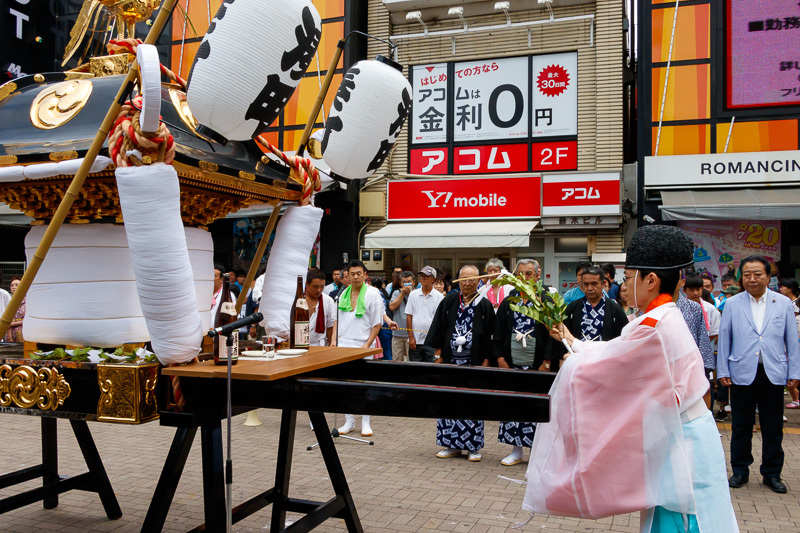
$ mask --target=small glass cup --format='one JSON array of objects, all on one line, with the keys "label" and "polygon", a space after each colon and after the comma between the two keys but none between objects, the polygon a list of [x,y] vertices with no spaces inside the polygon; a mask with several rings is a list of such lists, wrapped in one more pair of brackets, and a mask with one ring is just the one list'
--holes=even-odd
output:
[{"label": "small glass cup", "polygon": [[275,337],[271,336],[262,336],[262,349],[265,353],[274,351],[275,347]]}]

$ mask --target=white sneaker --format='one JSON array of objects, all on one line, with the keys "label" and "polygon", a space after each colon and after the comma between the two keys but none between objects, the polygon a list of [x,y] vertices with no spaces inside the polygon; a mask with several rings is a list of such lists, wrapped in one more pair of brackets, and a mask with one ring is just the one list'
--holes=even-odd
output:
[{"label": "white sneaker", "polygon": [[354,415],[346,414],[346,421],[344,425],[338,428],[337,432],[341,435],[349,433],[353,431],[355,427],[355,419]]},{"label": "white sneaker", "polygon": [[514,446],[512,451],[509,455],[502,459],[501,464],[504,466],[512,466],[517,464],[521,462],[523,458],[523,451],[522,447]]},{"label": "white sneaker", "polygon": [[476,462],[481,461],[481,453],[476,451],[474,452],[469,452],[468,456],[468,460],[472,462]]},{"label": "white sneaker", "polygon": [[459,457],[462,455],[462,451],[457,449],[452,449],[446,448],[439,451],[436,455],[437,458],[448,458]]},{"label": "white sneaker", "polygon": [[370,416],[366,415],[362,417],[361,432],[362,436],[373,436],[373,431],[370,424]]}]

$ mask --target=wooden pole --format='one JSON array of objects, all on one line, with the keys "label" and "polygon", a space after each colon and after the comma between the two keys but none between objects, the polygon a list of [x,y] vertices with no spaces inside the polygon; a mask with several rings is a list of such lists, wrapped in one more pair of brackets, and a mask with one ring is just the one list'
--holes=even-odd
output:
[{"label": "wooden pole", "polygon": [[[137,63],[133,62],[92,143],[79,169],[52,218],[26,270],[14,295],[0,318],[0,339],[4,336],[14,316],[25,297],[55,238],[79,193],[92,166],[117,116],[122,105],[120,101],[133,83],[136,78],[138,71]],[[143,44],[154,44],[159,36],[178,0],[163,0],[160,10]]]},{"label": "wooden pole", "polygon": [[338,42],[319,93],[311,112],[301,138],[297,153],[299,157],[303,157],[312,130],[331,84],[333,76],[344,49],[345,44],[345,40],[341,38]]},{"label": "wooden pole", "polygon": [[258,270],[260,263],[275,227],[282,207],[282,202],[279,202],[273,206],[273,210],[271,214],[254,257],[252,261],[244,284],[236,302],[236,312],[238,316],[247,297],[247,291],[255,278],[255,275]]}]

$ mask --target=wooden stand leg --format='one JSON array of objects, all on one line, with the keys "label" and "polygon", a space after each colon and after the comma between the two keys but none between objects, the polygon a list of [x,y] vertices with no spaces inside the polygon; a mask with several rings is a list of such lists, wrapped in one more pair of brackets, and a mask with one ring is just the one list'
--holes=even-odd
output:
[{"label": "wooden stand leg", "polygon": [[278,532],[285,528],[286,511],[292,462],[297,411],[289,410],[283,410],[282,412],[274,489],[274,497],[270,530]]},{"label": "wooden stand leg", "polygon": [[201,426],[202,464],[204,499],[205,531],[213,532],[224,532],[226,528],[225,493],[224,480],[221,422],[217,420]]},{"label": "wooden stand leg", "polygon": [[348,531],[352,533],[363,533],[363,528],[360,522],[353,498],[334,443],[328,428],[324,413],[312,412],[309,415],[319,442],[319,447],[327,468],[335,494],[343,499],[345,507],[342,513],[336,515],[344,518]]},{"label": "wooden stand leg", "polygon": [[188,457],[197,431],[196,428],[178,428],[169,451],[150,505],[141,530],[144,533],[162,530]]},{"label": "wooden stand leg", "polygon": [[[58,465],[57,438],[57,419],[53,418],[41,417],[41,426],[43,481],[43,487],[59,482]],[[59,501],[58,494],[43,498],[43,507],[46,509],[52,509],[58,506]]]},{"label": "wooden stand leg", "polygon": [[101,459],[92,437],[86,421],[82,420],[70,420],[71,424],[85,461],[88,467],[92,483],[100,498],[106,513],[109,519],[117,519],[121,517],[122,513]]}]

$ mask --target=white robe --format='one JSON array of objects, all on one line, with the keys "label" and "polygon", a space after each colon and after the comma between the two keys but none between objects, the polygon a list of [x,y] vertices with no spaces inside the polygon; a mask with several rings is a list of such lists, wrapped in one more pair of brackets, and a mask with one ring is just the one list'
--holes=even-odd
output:
[{"label": "white robe", "polygon": [[[624,328],[619,338],[606,342],[574,342],[574,353],[563,364],[551,388],[551,420],[537,428],[528,469],[528,485],[522,508],[536,513],[595,519],[662,506],[672,512],[696,515],[702,533],[738,531],[728,491],[723,451],[715,425],[707,426],[711,413],[697,408],[708,388],[701,356],[675,303],[666,303],[635,319]],[[702,436],[708,447],[699,450],[680,417],[685,412],[702,413],[685,425],[702,426],[697,431],[715,434]],[[709,507],[709,493],[716,493],[721,499]],[[647,521],[649,513],[644,511],[642,531],[649,531]]]}]

